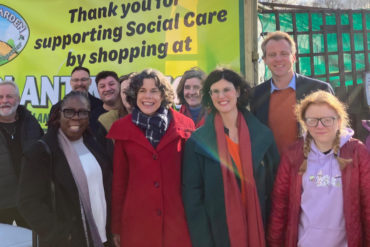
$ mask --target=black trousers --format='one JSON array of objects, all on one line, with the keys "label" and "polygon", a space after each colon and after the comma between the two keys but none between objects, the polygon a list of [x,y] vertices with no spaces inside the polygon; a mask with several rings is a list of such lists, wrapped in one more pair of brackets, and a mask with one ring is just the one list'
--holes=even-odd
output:
[{"label": "black trousers", "polygon": [[1,209],[0,210],[0,223],[8,224],[12,225],[13,223],[13,221],[15,221],[17,226],[26,227],[24,228],[29,228],[29,226],[21,215],[16,207],[13,208]]}]

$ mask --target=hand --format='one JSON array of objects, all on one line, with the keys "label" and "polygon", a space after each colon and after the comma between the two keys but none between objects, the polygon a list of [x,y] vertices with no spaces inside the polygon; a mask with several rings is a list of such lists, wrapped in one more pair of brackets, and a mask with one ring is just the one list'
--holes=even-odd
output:
[{"label": "hand", "polygon": [[120,247],[120,235],[118,234],[113,234],[113,242],[115,247]]}]

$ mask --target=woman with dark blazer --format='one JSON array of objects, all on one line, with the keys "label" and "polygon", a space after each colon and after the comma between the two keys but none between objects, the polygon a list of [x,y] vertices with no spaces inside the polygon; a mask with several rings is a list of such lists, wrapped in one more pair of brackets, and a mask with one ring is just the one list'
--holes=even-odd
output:
[{"label": "woman with dark blazer", "polygon": [[233,246],[244,247],[265,247],[265,241],[264,224],[268,214],[274,177],[278,162],[278,153],[273,137],[272,132],[245,109],[248,102],[248,85],[236,72],[223,68],[212,71],[205,81],[203,88],[203,105],[211,110],[204,125],[196,131],[186,143],[183,164],[183,199],[193,247],[224,247]]},{"label": "woman with dark blazer", "polygon": [[88,130],[90,106],[87,96],[80,92],[74,91],[64,97],[60,107],[56,112],[57,115],[51,117],[47,134],[39,141],[24,153],[24,166],[21,173],[18,206],[20,211],[33,230],[39,234],[40,240],[40,246],[52,246],[59,247],[74,246],[78,247],[91,246],[107,246],[110,235],[108,230],[109,222],[110,196],[111,182],[110,159]]},{"label": "woman with dark blazer", "polygon": [[108,138],[113,138],[115,142],[112,191],[112,230],[116,247],[187,247],[191,246],[181,195],[181,163],[184,143],[190,136],[195,127],[191,119],[171,109],[174,98],[174,94],[170,84],[158,70],[146,69],[133,78],[128,90],[127,100],[134,108],[132,113],[114,123],[108,134]]}]

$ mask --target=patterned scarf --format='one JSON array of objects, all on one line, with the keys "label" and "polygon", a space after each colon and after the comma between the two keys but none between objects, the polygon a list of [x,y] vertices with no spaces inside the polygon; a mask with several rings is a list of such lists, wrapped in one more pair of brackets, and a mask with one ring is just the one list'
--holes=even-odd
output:
[{"label": "patterned scarf", "polygon": [[169,122],[168,109],[161,106],[154,115],[150,116],[146,115],[142,112],[136,106],[132,113],[132,122],[145,132],[146,137],[154,148],[158,145],[162,137],[165,133],[169,125],[170,120]]}]

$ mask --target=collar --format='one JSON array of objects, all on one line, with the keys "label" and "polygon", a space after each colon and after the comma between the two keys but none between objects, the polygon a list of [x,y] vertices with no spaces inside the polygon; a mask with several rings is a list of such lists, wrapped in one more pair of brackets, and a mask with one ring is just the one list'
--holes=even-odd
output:
[{"label": "collar", "polygon": [[292,78],[290,82],[286,88],[281,88],[281,89],[276,87],[273,82],[272,77],[270,81],[271,86],[270,93],[272,93],[276,90],[282,90],[290,87],[291,88],[294,90],[296,90],[296,74],[294,73]]},{"label": "collar", "polygon": [[[273,143],[273,136],[271,130],[267,126],[263,124],[251,113],[247,110],[241,110],[248,127],[251,141],[252,158],[254,167],[258,166],[266,153],[271,146],[275,146],[275,143]],[[210,113],[205,120],[205,124],[192,134],[192,138],[198,146],[196,152],[201,153],[217,161],[220,159],[217,156],[218,153],[216,137],[214,126],[214,113]],[[277,156],[277,148],[275,154],[275,149],[274,147],[272,154]],[[275,156],[272,157],[277,159]]]}]

